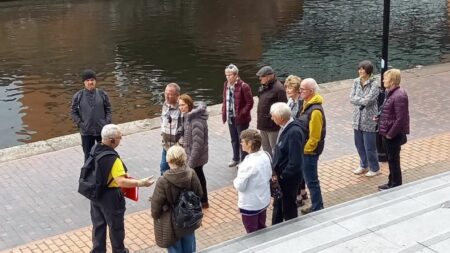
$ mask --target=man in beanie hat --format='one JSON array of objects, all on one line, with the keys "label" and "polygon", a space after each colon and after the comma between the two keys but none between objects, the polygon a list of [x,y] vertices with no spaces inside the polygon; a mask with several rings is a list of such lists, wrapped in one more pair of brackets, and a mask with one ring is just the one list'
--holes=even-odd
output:
[{"label": "man in beanie hat", "polygon": [[278,134],[280,127],[274,123],[271,119],[270,108],[274,103],[279,102],[287,103],[287,97],[282,83],[278,81],[273,70],[271,66],[263,66],[256,74],[260,80],[261,86],[259,87],[258,94],[259,99],[257,109],[257,129],[260,130],[262,141],[262,146],[263,150],[268,152],[271,154],[274,147],[276,145]]},{"label": "man in beanie hat", "polygon": [[105,91],[96,88],[96,73],[90,69],[86,69],[81,74],[82,81],[84,84],[85,88],[76,92],[72,99],[71,112],[72,119],[80,130],[81,138],[85,161],[86,161],[92,148],[96,142],[101,142],[101,131],[104,126],[111,123],[111,106],[108,95]]}]

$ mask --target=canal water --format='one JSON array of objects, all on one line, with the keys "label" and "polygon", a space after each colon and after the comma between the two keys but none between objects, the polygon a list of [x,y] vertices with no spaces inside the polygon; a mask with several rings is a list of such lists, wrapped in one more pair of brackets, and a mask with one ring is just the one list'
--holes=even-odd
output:
[{"label": "canal water", "polygon": [[[197,100],[203,100],[210,104],[220,103],[224,79],[223,71],[226,65],[233,63],[239,67],[241,76],[256,92],[258,84],[255,74],[259,67],[268,64],[274,68],[281,80],[290,74],[316,78],[320,83],[356,77],[356,63],[367,58],[379,65],[381,50],[383,0],[263,0],[200,1],[196,0],[23,0],[19,1],[0,1],[0,148],[8,147],[76,132],[70,118],[70,99],[75,92],[83,87],[79,75],[84,68],[94,68],[98,73],[98,86],[106,90],[111,98],[114,123],[120,123],[157,116],[161,106],[164,84],[176,82]],[[447,0],[394,0],[391,6],[390,66],[406,68],[450,61],[449,4]]]}]

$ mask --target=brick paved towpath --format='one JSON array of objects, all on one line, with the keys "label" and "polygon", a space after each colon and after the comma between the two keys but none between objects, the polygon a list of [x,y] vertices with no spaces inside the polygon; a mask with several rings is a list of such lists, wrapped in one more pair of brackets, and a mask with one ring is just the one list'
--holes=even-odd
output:
[{"label": "brick paved towpath", "polygon": [[[77,180],[82,160],[82,152],[76,134],[43,142],[8,149],[0,150],[0,172],[2,176],[0,198],[3,205],[0,206],[0,252],[88,252],[90,247],[90,222],[88,201],[76,193]],[[411,135],[402,152],[402,163],[405,183],[446,171],[450,168],[450,121],[448,114],[450,107],[450,64],[442,64],[412,70],[404,71],[402,85],[407,89],[410,99],[411,125]],[[325,205],[330,206],[367,195],[376,191],[376,185],[386,182],[387,164],[382,163],[382,175],[370,179],[352,175],[351,170],[359,164],[352,139],[353,134],[350,123],[351,109],[348,98],[351,81],[347,80],[326,84],[320,93],[324,94],[328,128],[325,151],[321,158],[319,172],[324,193]],[[236,193],[230,184],[237,171],[226,166],[231,154],[230,142],[227,127],[221,123],[218,106],[211,106],[211,115],[209,120],[210,138],[210,160],[205,169],[210,194],[211,208],[206,210],[203,225],[197,232],[198,249],[202,249],[219,242],[243,235],[244,232],[236,206]],[[159,174],[160,147],[159,132],[156,119],[135,123],[138,130],[132,130],[129,123],[124,126],[129,134],[125,136],[119,148],[119,152],[130,170],[130,174],[140,177]],[[154,244],[153,228],[147,198],[152,192],[153,188],[141,190],[141,201],[127,203],[126,228],[126,245],[134,252],[164,252]]]}]

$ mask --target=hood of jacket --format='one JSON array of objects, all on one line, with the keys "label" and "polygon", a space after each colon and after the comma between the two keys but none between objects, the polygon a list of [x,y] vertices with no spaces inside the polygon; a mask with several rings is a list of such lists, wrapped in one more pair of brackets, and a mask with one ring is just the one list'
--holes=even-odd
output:
[{"label": "hood of jacket", "polygon": [[185,114],[186,119],[188,120],[196,118],[201,118],[199,119],[207,120],[208,118],[208,113],[206,109],[206,103],[202,102],[199,102],[197,106],[190,112]]},{"label": "hood of jacket", "polygon": [[113,151],[118,157],[118,154],[116,150],[111,147],[108,146],[101,143],[97,143],[99,144],[96,144],[94,153],[94,157],[104,151]]},{"label": "hood of jacket", "polygon": [[303,129],[302,125],[301,125],[300,121],[296,120],[294,120],[290,123],[289,123],[283,131],[283,133],[287,132],[288,130],[294,126],[297,126]]},{"label": "hood of jacket", "polygon": [[186,166],[185,166],[175,169],[170,169],[163,174],[163,177],[171,183],[176,186],[180,188],[190,188],[191,184],[192,172],[193,171]]},{"label": "hood of jacket", "polygon": [[316,93],[309,101],[304,100],[304,103],[302,111],[303,113],[310,105],[317,104],[322,104],[323,102],[323,97],[319,94]]}]

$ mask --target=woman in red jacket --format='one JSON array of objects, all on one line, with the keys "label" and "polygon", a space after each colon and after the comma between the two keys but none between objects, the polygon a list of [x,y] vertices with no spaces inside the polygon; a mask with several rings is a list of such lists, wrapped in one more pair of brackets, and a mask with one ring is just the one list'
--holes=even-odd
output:
[{"label": "woman in red jacket", "polygon": [[396,69],[390,69],[384,73],[384,85],[386,89],[386,97],[384,102],[380,109],[381,114],[379,118],[379,133],[382,137],[383,143],[387,153],[389,168],[389,178],[388,183],[378,187],[379,190],[384,190],[401,185],[402,183],[402,179],[400,163],[400,155],[401,145],[406,144],[406,134],[409,134],[410,130],[409,126],[410,122],[408,103],[408,97],[406,91],[402,88],[400,86],[401,79],[400,70]]}]

